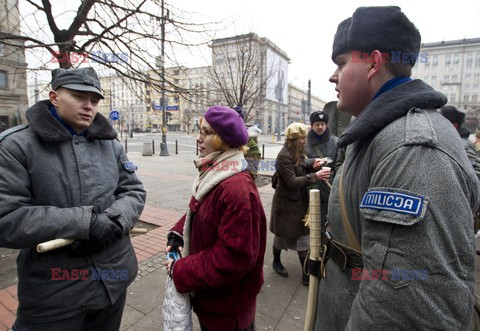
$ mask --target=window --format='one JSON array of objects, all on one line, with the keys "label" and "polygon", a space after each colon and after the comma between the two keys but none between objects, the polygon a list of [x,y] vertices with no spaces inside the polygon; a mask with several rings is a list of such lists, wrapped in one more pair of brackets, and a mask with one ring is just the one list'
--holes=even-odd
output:
[{"label": "window", "polygon": [[474,76],[474,80],[479,80],[480,78],[480,74],[475,74]]},{"label": "window", "polygon": [[464,95],[464,101],[469,101],[469,95],[467,94],[468,95]]},{"label": "window", "polygon": [[455,81],[457,80],[457,75],[452,75],[452,80]]},{"label": "window", "polygon": [[445,65],[449,65],[451,62],[450,55],[446,55],[445,58]]},{"label": "window", "polygon": [[7,72],[5,71],[0,71],[0,88],[2,88],[6,89],[7,87]]},{"label": "window", "polygon": [[472,101],[477,101],[477,95],[476,94],[472,96]]},{"label": "window", "polygon": [[471,76],[470,74],[466,74],[465,78],[466,80],[470,80]]},{"label": "window", "polygon": [[5,56],[5,45],[1,43],[0,44],[0,56]]},{"label": "window", "polygon": [[468,53],[467,56],[466,62],[468,63],[472,63],[473,61],[473,53]]},{"label": "window", "polygon": [[431,78],[432,82],[436,81],[436,76],[432,76]]},{"label": "window", "polygon": [[474,83],[476,84],[473,84],[473,89],[478,89],[479,88],[479,84],[478,83]]},{"label": "window", "polygon": [[449,75],[445,75],[444,77],[444,81],[448,81],[449,79]]},{"label": "window", "polygon": [[470,84],[465,84],[465,88],[466,90],[470,89]]},{"label": "window", "polygon": [[438,55],[434,55],[432,60],[432,64],[435,66],[438,65]]},{"label": "window", "polygon": [[455,54],[454,56],[453,63],[459,63],[459,54]]},{"label": "window", "polygon": [[429,76],[425,76],[423,80],[426,82],[428,82],[429,78]]},{"label": "window", "polygon": [[467,63],[466,65],[466,69],[471,69],[472,68],[472,64],[471,63]]},{"label": "window", "polygon": [[453,102],[455,102],[455,98],[456,98],[455,94],[452,94],[450,97],[450,101]]}]

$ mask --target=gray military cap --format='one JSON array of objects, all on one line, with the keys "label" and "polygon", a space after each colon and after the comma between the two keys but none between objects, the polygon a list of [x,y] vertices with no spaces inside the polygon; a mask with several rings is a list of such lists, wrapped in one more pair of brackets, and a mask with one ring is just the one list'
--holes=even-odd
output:
[{"label": "gray military cap", "polygon": [[85,92],[93,92],[99,95],[100,99],[104,99],[99,79],[95,70],[89,66],[85,68],[75,68],[69,69],[57,68],[52,71],[52,82],[51,80],[52,89],[55,90],[61,87],[67,88],[73,90]]}]

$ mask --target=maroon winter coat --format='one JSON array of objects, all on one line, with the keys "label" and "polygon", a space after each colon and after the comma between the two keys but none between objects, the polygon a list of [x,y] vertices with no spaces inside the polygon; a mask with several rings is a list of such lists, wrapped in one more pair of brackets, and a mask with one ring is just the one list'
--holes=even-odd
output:
[{"label": "maroon winter coat", "polygon": [[[248,172],[244,171],[226,179],[208,193],[203,200],[197,203],[192,199],[190,206],[196,214],[192,223],[190,255],[175,262],[173,270],[173,278],[175,286],[180,293],[193,292],[192,304],[201,324],[210,330],[233,330],[237,327],[241,329],[248,327],[255,319],[256,297],[263,284],[263,265],[266,242],[266,219],[261,201],[256,187]],[[184,215],[172,230],[183,235]]]}]

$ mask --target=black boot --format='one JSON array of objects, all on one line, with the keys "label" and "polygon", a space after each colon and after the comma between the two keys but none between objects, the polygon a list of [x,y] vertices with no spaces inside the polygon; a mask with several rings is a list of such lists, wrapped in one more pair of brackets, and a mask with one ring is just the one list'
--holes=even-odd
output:
[{"label": "black boot", "polygon": [[288,277],[288,273],[287,271],[282,264],[280,258],[281,250],[274,247],[273,248],[273,254],[274,258],[272,266],[273,268],[280,276],[284,277]]},{"label": "black boot", "polygon": [[[309,286],[309,275],[306,274],[305,271],[309,272],[309,262],[310,264],[309,258],[306,262],[306,266],[305,263],[306,257],[302,256],[299,255],[300,265],[301,263],[302,277],[302,284],[305,286]],[[305,265],[305,269],[304,267]]]}]

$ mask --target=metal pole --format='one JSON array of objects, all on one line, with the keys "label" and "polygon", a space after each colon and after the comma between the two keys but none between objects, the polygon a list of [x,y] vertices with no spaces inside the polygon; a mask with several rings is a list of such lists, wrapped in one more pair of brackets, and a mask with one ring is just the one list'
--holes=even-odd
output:
[{"label": "metal pole", "polygon": [[128,146],[127,145],[128,137],[126,134],[125,141],[125,153],[128,153]]},{"label": "metal pole", "polygon": [[152,154],[155,154],[155,148],[154,141],[152,138]]},{"label": "metal pole", "polygon": [[280,128],[281,122],[281,109],[280,102],[277,102],[277,129],[276,131],[277,137],[276,141],[281,141],[281,132]]},{"label": "metal pole", "polygon": [[161,0],[161,12],[162,16],[161,31],[161,72],[162,78],[161,76],[162,87],[161,96],[162,118],[162,140],[160,156],[169,156],[167,145],[166,129],[166,122],[165,89],[165,67],[164,54],[165,32],[165,17],[164,4],[164,0]]},{"label": "metal pole", "polygon": [[265,158],[265,146],[266,145],[262,144],[262,160],[266,159]]},{"label": "metal pole", "polygon": [[311,81],[309,78],[308,83],[308,93],[307,97],[308,107],[307,112],[308,110],[308,117],[307,117],[308,119],[312,111],[311,106]]},{"label": "metal pole", "polygon": [[175,140],[175,154],[178,154],[178,140]]},{"label": "metal pole", "polygon": [[198,140],[196,143],[196,155],[198,156],[199,155],[198,148]]}]

